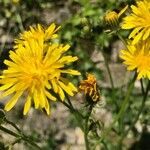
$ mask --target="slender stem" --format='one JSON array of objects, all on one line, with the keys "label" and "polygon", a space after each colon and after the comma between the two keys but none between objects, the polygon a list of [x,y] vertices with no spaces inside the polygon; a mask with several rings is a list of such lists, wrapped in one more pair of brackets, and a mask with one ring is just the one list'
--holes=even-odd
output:
[{"label": "slender stem", "polygon": [[104,62],[108,73],[111,85],[111,86],[114,91],[114,85],[112,76],[109,66],[106,56],[104,51],[102,49],[103,52]]},{"label": "slender stem", "polygon": [[70,106],[74,109],[74,107],[71,102],[69,97],[68,96],[67,94],[66,97],[66,98]]},{"label": "slender stem", "polygon": [[11,146],[15,145],[15,144],[20,142],[21,140],[21,138],[16,139],[12,144],[11,142]]},{"label": "slender stem", "polygon": [[108,63],[106,55],[104,51],[104,43],[103,41],[102,48],[102,52],[104,59],[105,66],[108,73],[109,79],[110,79],[110,83],[112,88],[112,98],[113,102],[116,106],[117,108],[118,106],[118,105],[115,98],[115,88],[114,84],[113,79],[109,65],[109,63]]},{"label": "slender stem", "polygon": [[11,135],[12,136],[16,137],[17,138],[21,138],[21,140],[23,140],[30,144],[31,145],[35,146],[37,148],[40,150],[41,150],[41,148],[29,138],[23,134],[18,134],[2,126],[0,126],[0,130]]},{"label": "slender stem", "polygon": [[66,98],[69,104],[70,108],[76,112],[77,114],[83,118],[85,117],[75,108],[74,107],[69,97],[68,96],[67,94],[66,97]]},{"label": "slender stem", "polygon": [[5,118],[6,123],[7,123],[11,125],[20,133],[21,133],[21,130],[16,126],[18,125],[16,125],[12,122],[6,119]]},{"label": "slender stem", "polygon": [[144,92],[143,80],[142,79],[140,80],[142,93],[144,96],[145,90]]},{"label": "slender stem", "polygon": [[[119,130],[119,135],[122,135],[124,132],[124,126],[123,119],[124,117],[123,116],[118,120]],[[120,139],[118,142],[117,149],[120,150],[122,147],[122,141]]]},{"label": "slender stem", "polygon": [[23,32],[24,31],[24,27],[23,26],[21,17],[19,13],[17,11],[16,15],[16,19],[19,25],[20,30]]},{"label": "slender stem", "polygon": [[90,150],[88,139],[88,118],[87,116],[85,123],[85,127],[84,136],[85,142],[86,150]]},{"label": "slender stem", "polygon": [[123,139],[134,126],[138,120],[140,115],[142,112],[144,108],[145,104],[148,94],[148,92],[150,88],[150,79],[149,81],[146,89],[146,93],[145,91],[141,104],[140,108],[137,110],[139,110],[134,120],[130,126],[127,130],[123,135],[122,137]]},{"label": "slender stem", "polygon": [[136,79],[136,75],[135,75],[132,81],[129,86],[128,90],[126,94],[126,96],[121,106],[121,108],[119,112],[115,118],[112,124],[113,126],[115,124],[117,120],[121,118],[125,111],[127,107],[127,103],[128,105],[130,95],[134,86],[135,81]]},{"label": "slender stem", "polygon": [[38,145],[29,138],[26,136],[22,136],[22,138],[21,136],[22,140],[26,141],[26,142],[40,150],[42,150]]},{"label": "slender stem", "polygon": [[105,148],[105,150],[109,150],[107,145],[106,142],[102,141],[103,144]]},{"label": "slender stem", "polygon": [[59,101],[67,107],[74,116],[78,122],[79,127],[84,131],[84,127],[83,127],[81,119],[82,121],[83,117],[76,109],[74,109],[73,105],[71,106],[67,103],[63,101],[63,102],[60,100],[59,99],[58,97],[58,99]]},{"label": "slender stem", "polygon": [[134,85],[136,78],[137,75],[135,73],[135,75],[129,86],[128,90],[126,94],[125,99],[124,99],[120,109],[118,113],[114,119],[111,125],[108,129],[106,129],[102,135],[100,141],[99,139],[97,143],[101,142],[105,136],[109,133],[115,123],[121,118],[125,111],[127,107],[127,103],[128,105],[130,95],[134,86]]},{"label": "slender stem", "polygon": [[60,101],[60,102],[66,106],[72,113],[76,112],[80,117],[84,118],[84,117],[81,113],[80,114],[78,110],[74,108],[70,100],[68,100],[69,102],[69,104],[63,101],[64,102]]},{"label": "slender stem", "polygon": [[123,43],[126,48],[127,49],[128,49],[126,41],[123,39],[119,32],[120,31],[116,31],[116,33],[119,38]]},{"label": "slender stem", "polygon": [[93,105],[91,105],[89,109],[89,111],[85,120],[85,125],[84,132],[84,136],[86,148],[86,150],[90,150],[90,148],[88,138],[89,129],[88,124],[90,116],[92,111]]},{"label": "slender stem", "polygon": [[20,137],[20,135],[15,133],[15,132],[12,131],[7,129],[8,128],[6,128],[2,126],[0,126],[0,130],[5,132],[6,133],[7,133],[15,137]]},{"label": "slender stem", "polygon": [[109,66],[106,55],[105,56],[104,45],[104,41],[103,41],[101,46],[102,52],[104,58],[104,62],[109,76],[112,89],[114,90],[114,85],[112,76]]},{"label": "slender stem", "polygon": [[63,101],[59,101],[66,106],[71,112],[72,110],[73,109],[69,106],[71,105],[69,105],[65,102]]}]

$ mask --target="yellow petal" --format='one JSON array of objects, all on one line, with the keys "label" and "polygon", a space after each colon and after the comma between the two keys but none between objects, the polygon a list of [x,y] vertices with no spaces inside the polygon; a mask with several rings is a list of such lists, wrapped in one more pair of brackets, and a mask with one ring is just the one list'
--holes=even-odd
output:
[{"label": "yellow petal", "polygon": [[47,99],[46,100],[45,109],[48,115],[50,115],[50,106]]},{"label": "yellow petal", "polygon": [[134,45],[139,42],[139,41],[143,34],[142,30],[140,33],[136,35],[132,43]]},{"label": "yellow petal", "polygon": [[143,27],[139,27],[135,28],[131,33],[130,32],[129,39],[135,36],[142,28]]},{"label": "yellow petal", "polygon": [[16,103],[17,102],[19,97],[23,94],[22,90],[21,92],[17,92],[9,101],[6,105],[5,108],[6,111],[8,111],[13,108]]},{"label": "yellow petal", "polygon": [[57,62],[62,63],[68,63],[73,62],[79,59],[77,58],[79,57],[66,56],[64,56]]},{"label": "yellow petal", "polygon": [[0,91],[5,90],[11,87],[14,83],[8,83],[6,84],[5,84],[0,87]]},{"label": "yellow petal", "polygon": [[44,99],[46,99],[45,95],[43,91],[43,90],[42,88],[39,92],[39,95],[40,107],[43,108],[45,107],[46,100]]},{"label": "yellow petal", "polygon": [[55,23],[52,23],[45,32],[48,34],[50,33],[51,34],[54,30],[56,26]]},{"label": "yellow petal", "polygon": [[29,94],[26,100],[26,104],[25,102],[23,114],[26,115],[29,110],[31,106],[31,96]]},{"label": "yellow petal", "polygon": [[3,93],[2,92],[1,98],[4,97],[5,97],[15,92],[16,90],[15,86],[14,86],[10,88]]},{"label": "yellow petal", "polygon": [[143,36],[143,40],[145,40],[149,37],[150,33],[150,29],[148,29]]},{"label": "yellow petal", "polygon": [[80,72],[76,70],[69,69],[67,70],[61,70],[62,73],[65,73],[73,75],[81,75],[81,73]]},{"label": "yellow petal", "polygon": [[77,89],[68,79],[61,77],[61,79],[60,77],[61,81],[64,81],[62,82],[68,86],[68,87],[72,89],[72,91],[73,91],[77,92],[78,90]]},{"label": "yellow petal", "polygon": [[119,12],[118,17],[118,18],[128,9],[128,5],[126,6]]},{"label": "yellow petal", "polygon": [[63,90],[59,87],[58,92],[59,95],[62,101],[64,101],[65,97]]},{"label": "yellow petal", "polygon": [[51,79],[52,86],[53,88],[55,93],[59,92],[58,91],[58,86],[55,79],[53,79],[52,81]]},{"label": "yellow petal", "polygon": [[64,84],[63,82],[59,81],[58,82],[61,88],[65,91],[71,96],[73,96],[74,95],[71,88]]},{"label": "yellow petal", "polygon": [[45,95],[51,100],[56,101],[56,98],[49,92],[45,90]]},{"label": "yellow petal", "polygon": [[39,95],[37,91],[38,90],[34,90],[33,97],[35,108],[36,109],[38,109],[40,104],[39,99]]}]

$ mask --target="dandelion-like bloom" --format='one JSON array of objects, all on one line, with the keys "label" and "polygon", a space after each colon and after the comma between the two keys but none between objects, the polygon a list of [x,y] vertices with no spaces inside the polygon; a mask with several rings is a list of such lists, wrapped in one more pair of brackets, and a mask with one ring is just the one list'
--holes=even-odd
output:
[{"label": "dandelion-like bloom", "polygon": [[39,24],[38,25],[34,27],[30,26],[29,28],[31,29],[20,34],[20,38],[15,40],[15,44],[17,44],[13,47],[15,48],[19,48],[20,43],[21,45],[24,44],[25,41],[31,41],[29,40],[33,39],[37,40],[40,44],[41,41],[41,45],[44,39],[44,43],[45,42],[49,40],[54,39],[58,37],[58,34],[55,33],[60,29],[60,26],[56,28],[56,26],[53,22],[48,28],[46,28]]},{"label": "dandelion-like bloom", "polygon": [[133,29],[129,36],[129,39],[133,38],[133,43],[131,44],[135,44],[140,40],[146,40],[150,35],[150,18],[149,20],[150,16],[150,1],[146,0],[142,0],[144,1],[139,1],[137,2],[137,6],[133,5],[131,6],[132,12],[129,16],[127,16],[123,19],[122,28],[125,29]]},{"label": "dandelion-like bloom", "polygon": [[[59,96],[63,101],[65,97],[64,91],[72,97],[77,90],[77,88],[63,75],[67,74],[74,75],[81,75],[78,71],[70,69],[65,69],[66,65],[75,61],[79,58],[68,55],[65,55],[65,52],[69,50],[70,45],[65,45],[53,43],[49,43],[45,42],[45,38],[39,37],[41,41],[30,38],[30,33],[29,35],[30,40],[24,39],[22,45],[20,39],[19,47],[13,51],[10,51],[10,60],[5,60],[4,62],[8,67],[8,69],[4,70],[2,75],[0,77],[0,81],[1,85],[0,90],[2,91],[1,98],[11,95],[11,98],[5,106],[5,110],[8,111],[14,107],[14,106],[22,95],[25,95],[24,116],[28,112],[33,102],[35,109],[40,109],[42,108],[46,110],[47,114],[51,114],[50,113],[49,99],[55,101],[56,97],[52,93],[52,92]],[[28,38],[26,32],[25,33],[26,38]],[[28,31],[29,33],[33,31]],[[33,32],[36,34],[36,31]],[[24,34],[21,35],[24,37]]]},{"label": "dandelion-like bloom", "polygon": [[138,74],[137,79],[146,78],[150,79],[150,39],[147,39],[147,40],[139,42],[139,43],[135,45],[131,44],[131,41],[127,46],[128,50],[121,50],[120,58],[121,57],[124,61],[124,65],[125,63],[128,67],[126,68],[131,71],[132,70],[136,69]]},{"label": "dandelion-like bloom", "polygon": [[97,85],[95,76],[92,74],[87,74],[87,79],[80,82],[82,83],[80,84],[79,88],[82,92],[83,90],[85,94],[90,96],[94,102],[96,102],[100,100],[100,96],[99,91]]},{"label": "dandelion-like bloom", "polygon": [[127,10],[128,6],[128,5],[125,7],[118,13],[114,11],[110,11],[105,14],[104,19],[104,20],[106,23],[107,24],[113,27],[117,27],[119,24],[119,19],[123,13]]}]

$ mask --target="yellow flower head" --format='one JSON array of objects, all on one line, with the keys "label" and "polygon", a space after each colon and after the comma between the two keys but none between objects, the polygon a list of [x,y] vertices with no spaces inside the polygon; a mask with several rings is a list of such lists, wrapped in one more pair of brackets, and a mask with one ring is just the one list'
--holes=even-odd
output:
[{"label": "yellow flower head", "polygon": [[46,28],[39,24],[35,27],[30,26],[29,28],[31,29],[27,31],[25,31],[22,33],[20,35],[19,39],[17,39],[15,40],[15,44],[16,44],[14,48],[19,48],[17,47],[21,44],[24,44],[24,41],[31,41],[29,40],[34,39],[38,41],[38,42],[42,42],[43,38],[45,42],[51,39],[57,38],[58,34],[55,33],[60,29],[60,26],[56,28],[56,26],[53,22],[48,28]]},{"label": "yellow flower head", "polygon": [[80,82],[82,83],[80,84],[79,88],[82,92],[83,90],[85,94],[91,97],[94,102],[96,102],[100,100],[100,95],[98,90],[95,76],[92,74],[87,74],[87,79]]},{"label": "yellow flower head", "polygon": [[147,39],[147,40],[139,42],[140,43],[133,45],[132,43],[131,45],[131,41],[128,45],[127,44],[128,50],[121,50],[120,58],[121,57],[124,61],[124,65],[125,63],[128,67],[127,68],[128,70],[132,70],[136,69],[138,74],[138,75],[137,79],[146,78],[150,79],[150,39]]},{"label": "yellow flower head", "polygon": [[129,39],[133,38],[133,43],[131,44],[135,44],[140,40],[146,40],[150,35],[150,18],[149,20],[150,16],[150,1],[147,0],[137,1],[137,6],[133,5],[131,6],[132,12],[130,15],[125,17],[122,24],[122,28],[125,29],[133,29],[129,36]]},{"label": "yellow flower head", "polygon": [[128,6],[128,5],[125,7],[118,13],[114,11],[111,11],[107,12],[105,16],[104,15],[104,20],[106,23],[107,24],[113,27],[117,27],[119,24],[119,19],[123,13],[127,10]]},{"label": "yellow flower head", "polygon": [[[0,82],[1,84],[0,91],[2,91],[1,98],[5,97],[9,95],[12,96],[6,105],[4,110],[8,111],[13,108],[16,103],[23,94],[25,96],[24,115],[28,112],[33,102],[35,109],[40,109],[42,108],[46,110],[47,114],[50,114],[49,101],[50,100],[56,101],[56,97],[52,93],[52,92],[59,96],[63,101],[65,97],[64,91],[72,97],[77,90],[77,89],[69,80],[65,78],[64,74],[79,75],[81,74],[78,71],[70,69],[65,69],[65,66],[77,60],[79,58],[66,55],[65,56],[65,52],[69,50],[70,45],[65,45],[45,42],[46,38],[39,37],[41,41],[39,42],[33,38],[32,40],[29,35],[30,40],[29,41],[26,33],[27,40],[24,39],[23,44],[13,51],[10,51],[10,60],[5,60],[4,62],[8,67],[8,69],[4,70],[2,75],[0,77]],[[33,33],[36,34],[36,29]],[[27,31],[32,33],[32,27],[31,31]]]}]

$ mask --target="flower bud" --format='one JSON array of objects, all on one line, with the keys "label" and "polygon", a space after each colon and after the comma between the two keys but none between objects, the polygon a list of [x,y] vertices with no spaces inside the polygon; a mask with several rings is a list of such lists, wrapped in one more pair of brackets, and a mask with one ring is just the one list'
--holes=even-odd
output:
[{"label": "flower bud", "polygon": [[114,11],[113,11],[106,13],[106,15],[104,17],[104,21],[109,27],[113,28],[118,27],[119,23],[119,19],[118,14]]},{"label": "flower bud", "polygon": [[117,29],[119,26],[119,20],[121,17],[125,12],[128,8],[128,5],[126,6],[118,13],[114,11],[110,11],[105,14],[104,19],[103,17],[105,24],[106,22],[106,26],[107,24],[109,28],[113,30]]},{"label": "flower bud", "polygon": [[87,25],[89,22],[87,18],[86,17],[82,17],[84,18],[81,18],[81,24],[83,25]]},{"label": "flower bud", "polygon": [[85,95],[89,97],[90,99],[87,98],[88,102],[92,104],[97,102],[101,99],[100,95],[96,81],[96,79],[94,75],[92,74],[87,74],[87,79],[82,81],[81,82],[80,87],[79,85],[79,89],[85,93]]},{"label": "flower bud", "polygon": [[83,32],[86,33],[90,32],[90,27],[88,26],[84,26],[83,28]]}]

